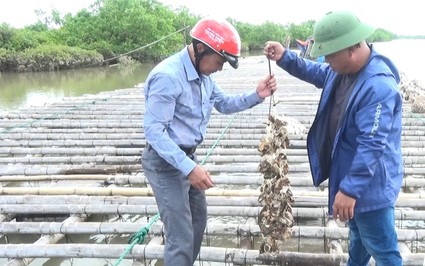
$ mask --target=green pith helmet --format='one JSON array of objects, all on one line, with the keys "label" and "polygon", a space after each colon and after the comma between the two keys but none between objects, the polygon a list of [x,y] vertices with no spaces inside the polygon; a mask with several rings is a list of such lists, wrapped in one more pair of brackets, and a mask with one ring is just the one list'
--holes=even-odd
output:
[{"label": "green pith helmet", "polygon": [[375,29],[369,25],[362,23],[353,13],[346,11],[340,11],[327,13],[325,17],[318,21],[314,27],[313,34],[314,43],[311,52],[311,57],[325,56],[347,48],[364,40],[371,35],[372,35]]}]

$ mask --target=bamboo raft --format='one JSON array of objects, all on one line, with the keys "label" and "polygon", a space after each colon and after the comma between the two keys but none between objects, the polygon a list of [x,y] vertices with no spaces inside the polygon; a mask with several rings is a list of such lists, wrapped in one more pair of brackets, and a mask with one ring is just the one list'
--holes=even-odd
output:
[{"label": "bamboo raft", "polygon": [[[149,224],[149,219],[158,213],[151,189],[141,167],[141,153],[145,145],[142,125],[144,110],[143,83],[134,88],[70,98],[42,107],[33,107],[0,114],[0,247],[0,264],[17,265],[39,264],[48,261],[59,264],[64,260],[72,260],[75,265],[87,265],[90,259],[112,265],[128,246],[128,237]],[[263,181],[257,169],[260,158],[257,145],[264,134],[269,110],[269,100],[251,109],[231,117],[213,112],[204,143],[197,150],[199,162],[206,158],[205,167],[211,174],[216,186],[206,191],[209,216],[204,243],[199,256],[199,263],[208,262],[212,265],[343,265],[347,259],[348,230],[346,225],[330,219],[327,214],[327,182],[316,188],[312,185],[306,149],[306,135],[314,117],[321,91],[292,77],[274,65],[272,69],[278,79],[279,89],[273,97],[272,112],[282,115],[294,123],[290,129],[290,142],[287,152],[291,188],[294,195],[293,214],[295,221],[291,240],[281,241],[279,253],[259,253],[261,232],[257,223],[261,205],[258,201],[259,187]],[[423,115],[411,112],[411,104],[407,100],[404,105],[402,139],[405,175],[402,191],[396,205],[396,221],[399,243],[405,265],[425,265],[425,215],[423,211],[425,194],[425,121]],[[236,71],[227,66],[214,76],[224,90],[237,93],[254,88],[259,78],[269,71],[267,61],[263,56],[241,58],[240,68]],[[122,262],[126,265],[153,265],[163,257],[162,238],[164,234],[160,219],[152,225],[144,243],[134,246]],[[228,129],[216,147],[211,149],[227,125]]]}]

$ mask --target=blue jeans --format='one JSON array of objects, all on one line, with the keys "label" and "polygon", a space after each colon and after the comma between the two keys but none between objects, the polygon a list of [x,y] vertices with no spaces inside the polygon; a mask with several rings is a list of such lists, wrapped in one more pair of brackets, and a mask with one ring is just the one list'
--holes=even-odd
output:
[{"label": "blue jeans", "polygon": [[353,219],[351,219],[348,223],[350,230],[349,259],[346,266],[367,266],[372,255],[376,263],[376,266],[402,266],[402,259],[398,247],[397,235],[395,229],[395,223],[394,208],[392,207],[373,211],[355,214]]},{"label": "blue jeans", "polygon": [[[164,266],[186,266],[193,265],[199,253],[202,243],[203,236],[207,221],[207,206],[205,192],[195,189],[190,183],[187,177],[160,157],[154,149],[144,149],[142,156],[142,164],[146,178],[152,188],[163,224],[165,233],[164,256]],[[196,156],[192,159],[196,162]]]}]

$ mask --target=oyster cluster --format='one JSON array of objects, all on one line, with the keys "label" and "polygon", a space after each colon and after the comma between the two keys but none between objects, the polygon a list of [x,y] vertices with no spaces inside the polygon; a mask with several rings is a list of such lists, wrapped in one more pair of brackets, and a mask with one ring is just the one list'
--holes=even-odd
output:
[{"label": "oyster cluster", "polygon": [[411,102],[412,103],[411,110],[414,113],[425,113],[425,88],[423,84],[416,80],[413,80],[409,79],[405,73],[401,73],[401,78],[399,86],[402,95],[404,99]]},{"label": "oyster cluster", "polygon": [[259,219],[258,223],[264,239],[260,247],[260,253],[269,252],[279,252],[278,243],[279,240],[286,240],[292,237],[292,227],[294,223],[291,205],[294,201],[288,177],[288,165],[286,153],[286,149],[289,144],[288,131],[286,122],[276,116],[269,116],[269,120],[266,129],[266,135],[260,141],[258,149],[262,156],[258,169],[262,173],[264,180],[261,186],[258,200],[263,206],[259,215]]}]

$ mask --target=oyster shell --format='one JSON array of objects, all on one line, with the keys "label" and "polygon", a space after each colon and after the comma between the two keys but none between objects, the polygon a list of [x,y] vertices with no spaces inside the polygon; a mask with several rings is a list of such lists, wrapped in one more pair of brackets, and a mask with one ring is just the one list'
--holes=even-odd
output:
[{"label": "oyster shell", "polygon": [[258,223],[263,236],[263,241],[260,247],[260,253],[269,252],[279,252],[278,241],[290,239],[292,235],[292,227],[294,223],[294,219],[292,213],[293,194],[290,188],[290,182],[287,176],[289,168],[286,153],[286,149],[289,145],[288,131],[286,127],[288,124],[277,116],[269,116],[269,120],[266,129],[266,136],[261,139],[259,144],[258,149],[262,156],[257,170],[262,173],[264,180],[260,188],[260,194],[258,199],[263,207],[259,215]]}]

